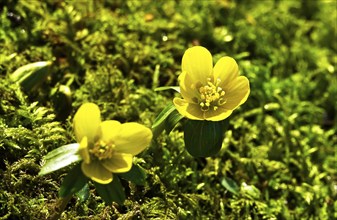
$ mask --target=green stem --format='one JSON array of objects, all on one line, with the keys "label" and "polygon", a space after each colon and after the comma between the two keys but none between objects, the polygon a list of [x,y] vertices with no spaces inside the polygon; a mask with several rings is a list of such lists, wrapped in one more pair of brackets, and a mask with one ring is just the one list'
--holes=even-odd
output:
[{"label": "green stem", "polygon": [[63,198],[58,199],[54,207],[54,214],[53,212],[49,219],[52,220],[56,220],[60,219],[61,215],[65,209],[67,204],[70,200],[71,199],[71,195]]}]

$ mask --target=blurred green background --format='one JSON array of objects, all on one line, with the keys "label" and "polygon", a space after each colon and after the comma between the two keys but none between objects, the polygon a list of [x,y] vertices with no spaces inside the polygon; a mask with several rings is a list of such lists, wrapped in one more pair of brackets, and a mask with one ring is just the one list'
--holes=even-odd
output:
[{"label": "blurred green background", "polygon": [[[333,0],[232,0],[196,1],[188,0],[138,1],[110,0],[76,1],[48,0],[44,1],[22,0],[10,0],[0,3],[0,155],[0,219],[48,219],[55,209],[59,186],[68,169],[65,169],[43,177],[38,176],[42,158],[48,152],[64,144],[75,142],[72,127],[72,117],[79,106],[86,101],[94,102],[100,106],[103,119],[114,119],[122,122],[135,121],[150,127],[158,113],[177,95],[172,91],[153,91],[159,86],[176,86],[182,55],[186,49],[194,45],[201,45],[209,49],[214,56],[214,62],[226,55],[236,58],[241,74],[250,78],[251,92],[249,100],[228,118],[230,124],[220,153],[214,157],[204,158],[193,158],[185,150],[180,126],[170,133],[159,136],[148,150],[139,155],[136,162],[147,170],[147,185],[138,186],[125,182],[127,200],[123,206],[105,206],[92,185],[90,197],[84,202],[74,196],[68,204],[61,218],[66,219],[337,219],[337,171],[336,167],[337,125],[337,79],[336,75],[337,53],[337,2]],[[12,73],[21,66],[38,61],[53,61],[46,77],[34,79],[34,87],[21,86],[11,78]]]}]

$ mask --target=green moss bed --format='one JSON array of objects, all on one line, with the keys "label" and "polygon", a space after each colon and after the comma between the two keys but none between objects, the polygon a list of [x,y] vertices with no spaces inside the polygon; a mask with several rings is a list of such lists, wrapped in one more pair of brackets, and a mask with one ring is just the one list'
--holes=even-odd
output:
[{"label": "green moss bed", "polygon": [[[178,85],[177,78],[181,70],[181,59],[186,49],[194,45],[203,45],[214,55],[214,61],[225,55],[235,58],[239,65],[241,74],[249,78],[251,90],[248,100],[227,119],[229,123],[221,149],[215,156],[204,158],[193,158],[185,149],[181,123],[169,134],[164,132],[154,140],[149,148],[137,156],[136,162],[146,170],[147,178],[144,187],[122,180],[127,200],[123,205],[106,205],[96,192],[93,183],[89,184],[90,193],[86,201],[72,195],[59,219],[317,219],[337,219],[337,116],[337,80],[336,1],[320,0],[315,1],[299,0],[216,0],[212,1],[172,0],[165,1],[83,0],[76,1],[50,0],[9,0],[0,2],[0,219],[49,219],[58,209],[58,190],[63,179],[71,167],[65,168],[44,176],[38,176],[45,155],[52,150],[75,141],[71,120],[82,102],[94,102],[100,107],[103,119],[113,119],[122,122],[137,122],[151,127],[156,117],[178,94],[172,90],[154,91],[158,87]],[[12,80],[11,76],[19,67],[39,61],[52,61],[48,77],[34,81],[33,87],[25,86]]]}]

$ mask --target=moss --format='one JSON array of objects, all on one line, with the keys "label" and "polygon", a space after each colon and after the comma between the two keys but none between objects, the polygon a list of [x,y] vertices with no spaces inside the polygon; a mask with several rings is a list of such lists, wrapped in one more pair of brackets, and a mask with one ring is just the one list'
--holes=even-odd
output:
[{"label": "moss", "polygon": [[[207,158],[192,158],[184,148],[182,128],[179,124],[170,134],[164,133],[156,139],[148,150],[139,155],[137,162],[147,170],[147,183],[143,186],[137,186],[126,181],[121,182],[126,190],[127,199],[124,205],[106,206],[97,194],[93,185],[89,184],[90,196],[86,201],[81,201],[75,196],[71,197],[60,219],[305,219],[333,219],[337,217],[335,210],[337,194],[335,189],[337,180],[335,149],[337,142],[335,132],[337,128],[336,117],[336,44],[334,40],[336,11],[336,1],[323,1],[312,4],[305,1],[283,1],[257,2],[248,0],[240,1],[120,1],[89,1],[85,4],[74,1],[10,1],[0,4],[0,45],[3,49],[0,55],[0,180],[0,219],[48,219],[54,214],[60,202],[57,191],[69,168],[64,169],[43,177],[37,175],[42,164],[42,157],[55,148],[74,142],[72,127],[72,117],[76,109],[84,102],[94,102],[99,105],[104,119],[114,119],[122,122],[136,121],[150,127],[158,114],[172,99],[176,94],[170,91],[154,92],[155,87],[177,85],[177,77],[180,72],[181,57],[188,47],[199,44],[207,47],[214,55],[215,61],[225,54],[234,57],[238,62],[241,73],[250,79],[251,93],[248,101],[233,113],[229,120],[229,126],[221,150],[216,156]],[[44,80],[38,89],[24,93],[19,86],[9,80],[9,75],[22,65],[43,60],[53,61],[50,76]],[[66,86],[71,92],[64,98],[60,98],[61,86]]]}]

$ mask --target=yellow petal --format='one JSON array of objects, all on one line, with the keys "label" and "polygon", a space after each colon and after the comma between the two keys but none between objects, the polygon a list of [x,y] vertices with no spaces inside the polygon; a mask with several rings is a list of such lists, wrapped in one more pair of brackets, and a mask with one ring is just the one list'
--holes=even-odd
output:
[{"label": "yellow petal", "polygon": [[226,104],[223,106],[228,109],[233,110],[246,101],[249,95],[250,91],[249,81],[246,77],[242,76],[239,76],[230,83],[227,88],[225,88],[226,93],[225,97],[227,100]]},{"label": "yellow petal", "polygon": [[100,111],[97,105],[93,103],[84,103],[78,110],[75,115],[73,120],[74,128],[76,139],[79,143],[85,135],[88,139],[88,143],[93,143],[98,129],[101,122],[100,115]]},{"label": "yellow petal", "polygon": [[90,162],[90,157],[88,149],[88,140],[86,136],[84,137],[83,137],[80,143],[79,149],[78,152],[81,157],[85,163],[89,164]]},{"label": "yellow petal", "polygon": [[117,121],[113,120],[109,120],[102,122],[100,125],[100,130],[99,132],[100,140],[104,141],[107,144],[111,143],[114,144],[114,141],[116,137],[119,133],[121,128],[121,123]]},{"label": "yellow petal", "polygon": [[212,76],[213,66],[213,62],[211,53],[205,48],[200,46],[194,46],[194,47],[187,49],[184,54],[182,60],[182,71],[184,72],[192,78],[195,83],[200,82],[203,84],[207,84],[207,78],[211,76]]},{"label": "yellow petal", "polygon": [[82,171],[84,174],[84,175],[88,177],[94,181],[99,183],[102,184],[107,184],[111,182],[113,178],[113,176],[111,172],[101,165],[99,161],[93,161],[89,164],[85,164],[87,163],[82,162],[81,167]]},{"label": "yellow petal", "polygon": [[179,77],[178,80],[179,80],[180,92],[183,98],[187,101],[191,103],[196,102],[192,99],[199,96],[199,94],[196,88],[195,89],[195,84],[189,75],[186,74],[186,72],[182,72]]},{"label": "yellow petal", "polygon": [[204,120],[203,112],[202,112],[200,107],[198,104],[188,103],[186,100],[178,98],[174,98],[173,102],[178,112],[185,117],[194,120]]},{"label": "yellow petal", "polygon": [[116,148],[115,148],[117,152],[122,153],[130,154],[132,155],[136,155],[141,152],[149,145],[152,138],[152,131],[148,128],[140,124],[131,122],[132,123],[126,123],[121,125],[121,128],[119,133],[116,137],[115,142]]},{"label": "yellow petal", "polygon": [[226,85],[235,79],[238,75],[238,66],[236,62],[233,58],[226,56],[228,57],[223,57],[218,61],[214,67],[213,73],[214,73],[215,80],[219,79],[221,80],[219,86],[223,88],[224,87],[226,87]]},{"label": "yellow petal", "polygon": [[212,110],[211,110],[204,112],[204,116],[205,120],[212,121],[220,121],[225,119],[231,115],[233,111],[231,110],[225,109],[221,107],[219,107],[216,111]]},{"label": "yellow petal", "polygon": [[127,172],[131,169],[132,165],[132,160],[133,156],[131,154],[115,153],[110,159],[106,159],[101,161],[102,165],[108,170],[113,173],[122,173]]}]

